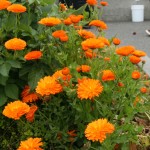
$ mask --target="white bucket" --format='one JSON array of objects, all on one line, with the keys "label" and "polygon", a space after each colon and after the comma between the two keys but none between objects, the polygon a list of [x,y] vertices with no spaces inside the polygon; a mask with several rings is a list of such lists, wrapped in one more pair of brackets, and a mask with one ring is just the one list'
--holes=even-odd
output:
[{"label": "white bucket", "polygon": [[144,20],[144,5],[131,5],[132,15],[132,22],[143,22]]}]

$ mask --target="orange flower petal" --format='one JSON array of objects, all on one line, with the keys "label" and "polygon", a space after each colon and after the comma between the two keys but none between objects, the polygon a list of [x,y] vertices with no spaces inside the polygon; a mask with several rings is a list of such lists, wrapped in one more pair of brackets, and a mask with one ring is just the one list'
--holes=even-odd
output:
[{"label": "orange flower petal", "polygon": [[106,138],[106,134],[108,134],[113,133],[115,129],[113,124],[110,123],[106,120],[108,119],[99,119],[97,120],[92,122],[88,124],[86,129],[85,130],[85,137],[89,140],[90,140],[94,142],[95,141],[99,141],[101,144]]},{"label": "orange flower petal", "polygon": [[22,13],[26,11],[26,7],[20,4],[14,4],[10,5],[8,8],[7,6],[7,10],[12,12],[15,13]]},{"label": "orange flower petal", "polygon": [[33,122],[34,118],[34,115],[38,108],[36,105],[32,105],[30,108],[29,112],[26,114],[26,118],[29,122]]},{"label": "orange flower petal", "polygon": [[29,60],[40,59],[42,56],[42,52],[40,51],[32,51],[28,53],[23,57],[27,60]]},{"label": "orange flower petal", "polygon": [[43,143],[41,142],[41,138],[28,138],[27,140],[23,141],[21,141],[19,148],[16,150],[43,150],[43,149],[39,147],[43,146]]},{"label": "orange flower petal", "polygon": [[89,5],[93,6],[97,4],[97,0],[86,0],[86,3]]},{"label": "orange flower petal", "polygon": [[82,99],[80,100],[85,99],[92,99],[97,96],[99,96],[99,94],[103,91],[103,87],[99,81],[100,80],[96,80],[87,78],[88,79],[84,78],[86,79],[82,79],[78,84],[77,92],[78,98]]},{"label": "orange flower petal", "polygon": [[94,49],[99,48],[103,48],[105,46],[104,42],[100,39],[92,38],[88,38],[90,39],[87,39],[81,43],[82,47],[83,50]]},{"label": "orange flower petal", "polygon": [[91,38],[95,38],[96,37],[91,31],[83,30],[82,29],[78,31],[78,33],[82,38],[86,39]]},{"label": "orange flower petal", "polygon": [[110,70],[104,70],[103,73],[102,77],[102,81],[110,81],[115,80],[115,74]]},{"label": "orange flower petal", "polygon": [[141,76],[140,72],[138,71],[133,71],[132,74],[132,78],[135,79],[135,80],[140,78]]},{"label": "orange flower petal", "polygon": [[117,49],[116,48],[116,53],[119,55],[123,56],[127,56],[134,52],[135,51],[135,47],[133,46],[129,46],[131,45],[127,46],[123,46]]},{"label": "orange flower petal", "polygon": [[47,26],[51,26],[49,27],[55,26],[61,23],[61,20],[57,18],[53,17],[48,17],[47,18],[43,18],[37,23]]},{"label": "orange flower petal", "polygon": [[113,38],[113,44],[115,45],[119,45],[121,42],[119,38]]},{"label": "orange flower petal", "polygon": [[20,117],[29,112],[30,108],[27,104],[21,101],[17,100],[18,101],[11,102],[5,106],[4,110],[3,111],[3,115],[4,115],[9,118],[11,118],[15,120],[19,120],[20,118]]},{"label": "orange flower petal", "polygon": [[131,54],[137,56],[137,57],[141,57],[146,56],[146,53],[144,51],[138,50],[136,50]]},{"label": "orange flower petal", "polygon": [[100,20],[94,20],[90,22],[89,25],[91,26],[95,26],[100,28],[104,30],[107,29],[107,24],[104,22]]},{"label": "orange flower petal", "polygon": [[10,2],[6,0],[0,0],[0,10],[6,9],[7,7],[11,5],[11,2]]},{"label": "orange flower petal", "polygon": [[133,55],[131,55],[130,57],[129,55],[130,62],[133,62],[131,63],[136,64],[140,62],[141,60],[141,58]]},{"label": "orange flower petal", "polygon": [[108,6],[108,2],[104,1],[102,1],[99,3],[103,6]]},{"label": "orange flower petal", "polygon": [[13,51],[17,50],[21,50],[25,49],[26,45],[26,42],[23,40],[18,38],[14,38],[12,39],[11,39],[6,42],[5,43],[5,47],[9,50],[15,50]]},{"label": "orange flower petal", "polygon": [[72,23],[77,23],[82,20],[80,19],[83,19],[83,15],[70,15],[69,18],[70,18]]},{"label": "orange flower petal", "polygon": [[41,95],[43,96],[52,94],[53,95],[61,92],[62,91],[62,87],[61,84],[60,84],[57,82],[55,77],[47,76],[43,77],[45,78],[40,79],[40,81],[39,81],[37,86],[36,88],[36,92]]}]

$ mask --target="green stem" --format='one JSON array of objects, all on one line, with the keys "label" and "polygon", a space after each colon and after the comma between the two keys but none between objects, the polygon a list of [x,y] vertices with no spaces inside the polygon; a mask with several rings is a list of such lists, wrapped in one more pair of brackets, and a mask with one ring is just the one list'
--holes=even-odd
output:
[{"label": "green stem", "polygon": [[89,148],[92,148],[90,149],[97,150],[97,148],[91,147]]},{"label": "green stem", "polygon": [[15,24],[16,28],[15,33],[15,37],[17,37],[18,33],[18,14],[16,14],[16,20]]},{"label": "green stem", "polygon": [[38,111],[40,115],[41,115],[46,119],[48,120],[49,118],[46,116],[45,116],[44,112],[43,114],[40,110]]},{"label": "green stem", "polygon": [[103,7],[101,7],[100,16],[99,14],[99,19],[102,19],[103,9]]}]

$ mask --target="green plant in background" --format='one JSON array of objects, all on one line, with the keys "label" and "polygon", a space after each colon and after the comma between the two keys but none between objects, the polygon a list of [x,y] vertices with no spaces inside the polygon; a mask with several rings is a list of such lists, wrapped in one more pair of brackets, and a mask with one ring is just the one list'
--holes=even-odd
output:
[{"label": "green plant in background", "polygon": [[[19,2],[13,1],[0,0],[0,14],[1,18],[0,27],[0,99],[1,111],[0,133],[1,149],[16,149],[23,150],[23,145],[28,145],[28,148],[37,149],[41,147],[46,150],[51,149],[106,149],[110,150],[119,147],[127,150],[131,143],[138,143],[138,134],[142,132],[142,127],[137,125],[134,121],[136,115],[140,113],[143,114],[149,108],[147,87],[148,81],[143,70],[135,65],[143,60],[141,57],[147,55],[143,52],[138,50],[133,46],[126,46],[118,47],[120,40],[116,38],[108,39],[103,35],[108,26],[102,20],[98,20],[98,4],[96,0],[94,1],[87,0],[86,4],[77,10],[67,8],[64,4],[55,5],[54,1],[23,0]],[[88,22],[90,26],[94,26],[97,30],[97,35],[81,28]],[[91,18],[87,19],[84,9],[88,6],[91,11]]]}]

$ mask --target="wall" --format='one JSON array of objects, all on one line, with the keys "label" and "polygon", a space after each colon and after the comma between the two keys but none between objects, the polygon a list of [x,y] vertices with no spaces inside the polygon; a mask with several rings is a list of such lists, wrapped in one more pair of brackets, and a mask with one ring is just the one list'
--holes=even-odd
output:
[{"label": "wall", "polygon": [[[134,0],[104,0],[106,1],[110,4],[108,5],[110,6],[104,7],[103,13],[102,20],[107,21],[131,21],[132,17],[131,16],[131,5],[134,4]],[[140,0],[140,4],[143,4],[145,8],[144,9],[144,20],[147,21],[145,20],[150,20],[150,0]]]}]

